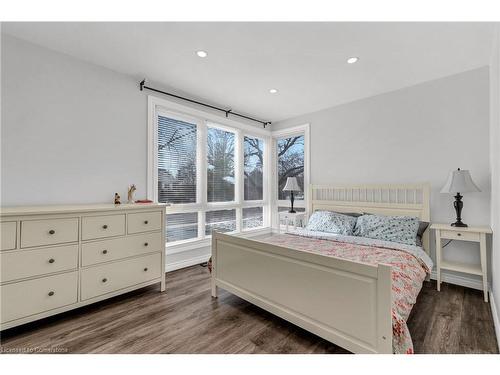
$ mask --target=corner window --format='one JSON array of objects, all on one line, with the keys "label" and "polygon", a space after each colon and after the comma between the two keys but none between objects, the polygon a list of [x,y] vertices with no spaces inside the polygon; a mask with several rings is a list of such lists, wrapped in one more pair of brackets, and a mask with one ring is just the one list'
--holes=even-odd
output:
[{"label": "corner window", "polygon": [[289,194],[283,190],[288,177],[296,177],[301,191],[299,192],[295,192],[295,200],[304,200],[304,135],[299,135],[290,137],[277,139],[277,151],[278,173],[278,179],[277,188],[278,200],[287,200]]},{"label": "corner window", "polygon": [[198,116],[192,116],[174,112],[156,103],[164,101],[150,97],[150,106],[149,141],[150,147],[148,196],[155,201],[169,204],[166,217],[166,234],[168,246],[209,238],[214,230],[226,233],[233,233],[261,228],[269,225],[271,212],[264,184],[268,181],[266,165],[266,148],[271,137],[259,136],[261,132],[257,131],[253,135],[251,129],[242,125],[233,127],[226,124],[220,124]]}]

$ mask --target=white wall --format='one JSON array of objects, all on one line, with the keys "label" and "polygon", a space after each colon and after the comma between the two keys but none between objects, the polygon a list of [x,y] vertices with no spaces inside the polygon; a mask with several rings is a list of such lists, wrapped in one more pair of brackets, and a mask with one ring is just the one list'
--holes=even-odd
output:
[{"label": "white wall", "polygon": [[492,177],[491,186],[492,195],[491,204],[491,221],[494,234],[493,239],[492,262],[492,306],[497,334],[497,338],[500,343],[500,31],[497,27],[493,48],[490,70],[490,151],[491,173]]},{"label": "white wall", "polygon": [[112,202],[114,193],[118,191],[125,200],[128,185],[134,183],[138,186],[137,197],[145,197],[146,187],[146,162],[147,102],[146,95],[139,91],[136,80],[100,67],[3,35],[2,40],[2,112],[1,141],[2,151],[1,178],[1,205],[85,203]]},{"label": "white wall", "polygon": [[[458,167],[470,170],[473,178],[483,192],[464,195],[463,220],[469,224],[490,224],[489,117],[489,80],[488,67],[474,70],[342,105],[273,124],[273,130],[294,126],[305,123],[311,123],[311,184],[344,183],[393,183],[430,182],[432,187],[431,202],[431,218],[433,222],[451,223],[455,218],[452,196],[439,193],[450,171]],[[475,244],[453,243],[444,249],[446,257],[453,260],[478,262],[480,258]]]}]

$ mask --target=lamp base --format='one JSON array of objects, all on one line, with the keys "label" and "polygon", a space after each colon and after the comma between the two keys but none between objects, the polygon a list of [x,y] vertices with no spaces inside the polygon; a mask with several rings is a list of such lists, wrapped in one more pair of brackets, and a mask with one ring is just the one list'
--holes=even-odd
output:
[{"label": "lamp base", "polygon": [[292,209],[291,209],[287,212],[290,213],[296,213],[296,211]]},{"label": "lamp base", "polygon": [[451,226],[456,227],[468,227],[468,225],[460,221],[457,221],[453,223],[452,222]]}]

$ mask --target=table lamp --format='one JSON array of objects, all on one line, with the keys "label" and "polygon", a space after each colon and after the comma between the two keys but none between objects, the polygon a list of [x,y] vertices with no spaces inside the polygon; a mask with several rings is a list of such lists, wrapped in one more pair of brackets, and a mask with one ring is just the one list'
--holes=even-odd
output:
[{"label": "table lamp", "polygon": [[296,177],[288,177],[285,185],[283,189],[283,191],[290,191],[291,209],[287,212],[291,213],[295,213],[294,206],[293,208],[294,202],[294,191],[301,191],[301,190],[298,184],[297,179]]},{"label": "table lamp", "polygon": [[441,193],[456,194],[455,196],[454,207],[456,211],[456,222],[452,223],[451,226],[460,227],[467,227],[468,225],[462,222],[461,216],[461,212],[463,207],[462,197],[461,193],[474,192],[480,192],[480,189],[474,183],[468,170],[461,170],[459,167],[457,170],[450,172],[448,179],[441,191]]}]

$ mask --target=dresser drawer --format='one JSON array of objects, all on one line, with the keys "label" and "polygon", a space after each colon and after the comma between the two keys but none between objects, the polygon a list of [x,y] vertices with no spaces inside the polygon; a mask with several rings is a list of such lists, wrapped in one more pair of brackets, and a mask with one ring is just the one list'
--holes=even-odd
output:
[{"label": "dresser drawer", "polygon": [[134,213],[128,215],[128,232],[129,234],[159,230],[161,229],[162,217],[162,212],[146,212],[144,213]]},{"label": "dresser drawer", "polygon": [[446,239],[454,239],[479,242],[480,240],[480,234],[478,233],[466,232],[447,230],[441,230],[441,238]]},{"label": "dresser drawer", "polygon": [[112,215],[94,216],[82,217],[82,240],[102,238],[117,236],[125,234],[125,217],[124,213],[119,215]]},{"label": "dresser drawer", "polygon": [[10,250],[16,248],[17,230],[17,222],[0,222],[0,231],[1,241],[0,250]]},{"label": "dresser drawer", "polygon": [[63,219],[26,220],[21,222],[21,246],[22,248],[63,243],[74,242],[78,242],[78,218],[65,218]]},{"label": "dresser drawer", "polygon": [[92,242],[82,243],[82,266],[86,266],[129,257],[154,252],[161,252],[165,245],[162,246],[162,238],[161,233],[153,233],[123,237]]},{"label": "dresser drawer", "polygon": [[136,258],[129,259],[85,269],[81,271],[81,299],[85,300],[145,282],[161,277],[161,254],[157,253]]},{"label": "dresser drawer", "polygon": [[78,272],[74,272],[45,277],[27,281],[0,286],[1,302],[1,321],[2,323],[40,313],[78,302],[77,301],[77,290]]},{"label": "dresser drawer", "polygon": [[1,270],[0,281],[3,282],[30,277],[68,270],[76,269],[78,266],[78,244],[72,245],[32,250],[25,250],[0,254],[1,266]]}]

